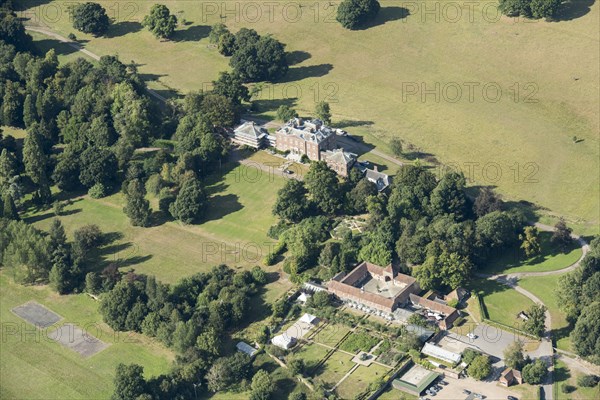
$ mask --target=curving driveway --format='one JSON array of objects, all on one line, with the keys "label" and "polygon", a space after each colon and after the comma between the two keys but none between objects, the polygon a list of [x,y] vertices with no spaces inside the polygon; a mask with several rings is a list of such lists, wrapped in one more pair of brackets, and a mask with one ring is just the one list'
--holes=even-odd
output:
[{"label": "curving driveway", "polygon": [[[543,301],[533,294],[518,285],[519,278],[533,276],[543,276],[563,274],[571,271],[579,267],[581,262],[589,250],[589,245],[582,237],[575,235],[571,235],[574,240],[578,241],[582,250],[582,255],[576,262],[562,269],[552,271],[536,272],[526,272],[494,275],[486,274],[477,274],[477,276],[496,281],[512,288],[521,294],[531,299],[534,303],[544,305]],[[554,354],[551,337],[552,325],[551,313],[547,310],[545,313],[545,323],[546,331],[542,342],[533,355],[546,361],[549,367],[549,373],[546,382],[543,386],[546,400],[553,400],[552,358]],[[533,224],[540,230],[550,232],[554,231],[555,227],[539,223]]]}]

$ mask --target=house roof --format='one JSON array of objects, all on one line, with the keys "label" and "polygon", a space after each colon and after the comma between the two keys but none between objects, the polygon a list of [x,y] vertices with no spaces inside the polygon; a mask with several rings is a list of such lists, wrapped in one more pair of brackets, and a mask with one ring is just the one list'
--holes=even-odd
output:
[{"label": "house roof", "polygon": [[305,303],[311,296],[312,295],[303,292],[298,296],[297,300],[303,303]]},{"label": "house roof", "polygon": [[426,343],[421,351],[422,353],[444,361],[450,362],[454,364],[460,361],[461,355],[457,353],[452,352],[441,347],[434,345],[430,343]]},{"label": "house roof", "polygon": [[334,131],[330,128],[324,125],[321,121],[317,119],[304,121],[300,118],[295,118],[288,122],[277,131],[277,133],[296,137],[309,142],[319,143],[326,139],[332,135],[335,135]]},{"label": "house roof", "polygon": [[301,323],[302,322],[308,323],[310,324],[314,324],[316,323],[318,319],[316,316],[306,313],[300,318]]},{"label": "house roof", "polygon": [[280,347],[287,348],[294,344],[296,342],[296,338],[287,336],[288,335],[281,334],[272,338],[272,340],[271,340],[273,344]]},{"label": "house roof", "polygon": [[264,137],[268,136],[268,134],[263,128],[258,125],[253,121],[247,121],[240,125],[234,130],[234,134],[239,135],[239,134],[247,136],[258,139],[262,139]]},{"label": "house roof", "polygon": [[461,301],[465,298],[467,294],[467,290],[459,287],[451,292],[447,295],[446,296],[446,300],[455,299],[460,302]]},{"label": "house roof", "polygon": [[500,379],[502,379],[508,382],[510,382],[514,379],[521,381],[521,372],[512,368],[508,367],[501,373]]},{"label": "house roof", "polygon": [[336,149],[334,150],[328,150],[323,152],[324,158],[328,161],[338,164],[349,165],[353,164],[356,160],[356,156],[352,153],[346,152],[342,149]]},{"label": "house roof", "polygon": [[236,347],[239,351],[249,355],[249,356],[253,356],[258,350],[255,348],[244,342],[238,342],[236,346]]},{"label": "house roof", "polygon": [[391,179],[388,175],[375,170],[370,169],[366,168],[365,177],[371,182],[375,183],[378,191],[382,191],[388,187],[391,183]]}]

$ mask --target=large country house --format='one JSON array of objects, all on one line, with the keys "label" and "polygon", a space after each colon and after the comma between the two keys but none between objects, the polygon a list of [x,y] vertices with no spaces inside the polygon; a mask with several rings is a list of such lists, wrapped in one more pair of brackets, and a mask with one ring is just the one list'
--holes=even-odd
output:
[{"label": "large country house", "polygon": [[322,152],[328,150],[332,150],[336,148],[336,134],[334,130],[326,126],[319,119],[308,120],[304,120],[300,118],[294,118],[279,129],[276,133],[276,149],[284,152],[289,151],[291,154],[300,156],[305,155],[311,160],[316,161],[320,161],[322,156]]}]

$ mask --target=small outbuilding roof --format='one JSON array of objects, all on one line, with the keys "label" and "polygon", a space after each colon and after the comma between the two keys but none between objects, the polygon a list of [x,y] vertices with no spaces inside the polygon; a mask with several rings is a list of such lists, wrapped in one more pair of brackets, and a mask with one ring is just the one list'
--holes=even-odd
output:
[{"label": "small outbuilding roof", "polygon": [[248,355],[251,357],[255,354],[256,354],[258,350],[252,346],[244,342],[238,342],[236,346],[237,350]]},{"label": "small outbuilding roof", "polygon": [[294,345],[297,341],[297,339],[293,337],[290,337],[284,334],[274,336],[271,340],[272,344],[284,349],[288,349]]},{"label": "small outbuilding roof", "polygon": [[302,322],[303,322],[315,325],[317,321],[318,323],[318,319],[316,316],[306,313],[300,318],[301,323]]},{"label": "small outbuilding roof", "polygon": [[440,360],[454,364],[460,361],[461,355],[457,353],[452,352],[441,347],[434,345],[430,343],[426,343],[423,348],[421,352],[426,355],[436,358]]}]

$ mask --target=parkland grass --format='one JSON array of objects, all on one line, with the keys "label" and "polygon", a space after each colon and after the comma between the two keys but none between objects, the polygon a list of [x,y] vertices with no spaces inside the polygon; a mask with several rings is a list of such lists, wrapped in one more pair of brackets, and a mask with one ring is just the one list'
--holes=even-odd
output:
[{"label": "parkland grass", "polygon": [[[125,200],[121,192],[98,200],[86,196],[77,198],[65,209],[64,214],[59,217],[69,235],[82,226],[91,223],[97,224],[103,232],[110,234],[116,238],[98,251],[95,268],[101,269],[113,261],[123,268],[134,268],[136,272],[156,276],[158,280],[171,284],[183,277],[208,270],[215,265],[227,264],[233,267],[251,268],[256,265],[262,265],[262,259],[274,241],[266,236],[267,228],[277,221],[271,214],[271,206],[275,199],[277,191],[284,183],[283,178],[243,165],[236,165],[226,169],[225,173],[213,176],[207,179],[209,202],[206,218],[197,225],[185,225],[175,221],[162,222],[155,226],[144,228],[131,226],[123,210]],[[44,212],[30,215],[27,221],[46,231],[55,215],[51,209]]]},{"label": "parkland grass", "polygon": [[547,276],[526,277],[519,279],[518,285],[530,292],[540,299],[548,308],[552,319],[552,333],[553,339],[556,343],[557,348],[568,351],[572,351],[571,342],[569,334],[572,329],[566,319],[566,315],[559,307],[559,302],[557,294],[558,282],[561,275],[551,275]]},{"label": "parkland grass", "polygon": [[582,251],[577,241],[573,241],[572,245],[564,252],[561,252],[556,246],[551,243],[552,232],[540,232],[541,254],[537,256],[527,259],[523,254],[522,250],[517,247],[506,249],[501,255],[490,260],[486,265],[482,272],[492,274],[497,274],[502,273],[506,274],[524,272],[542,272],[559,270],[567,267],[575,263],[582,256]]},{"label": "parkland grass", "polygon": [[[154,88],[173,89],[182,94],[207,87],[219,72],[228,69],[228,59],[218,54],[207,38],[211,25],[221,21],[220,15],[228,14],[221,7],[240,10],[227,15],[225,22],[233,32],[242,27],[254,28],[261,34],[269,33],[284,43],[296,62],[282,81],[263,89],[256,104],[261,113],[273,116],[279,104],[290,104],[304,115],[312,114],[316,101],[325,100],[331,103],[334,121],[384,150],[391,137],[398,137],[447,164],[455,165],[480,185],[493,185],[509,200],[526,200],[542,207],[542,213],[564,215],[584,233],[597,233],[600,218],[598,193],[600,184],[595,173],[599,168],[598,142],[600,94],[597,69],[599,58],[598,3],[571,2],[559,22],[533,21],[487,15],[485,10],[497,10],[497,1],[491,0],[459,9],[459,17],[426,14],[421,3],[383,1],[380,14],[369,29],[348,32],[334,20],[335,10],[328,1],[311,2],[298,8],[300,15],[292,20],[281,4],[271,14],[264,7],[258,15],[242,2],[215,3],[215,11],[188,1],[163,1],[179,19],[189,23],[179,26],[172,40],[160,41],[139,24],[154,2],[138,1],[119,3],[101,1],[115,21],[106,36],[97,38],[73,30],[66,9],[68,2],[27,0],[19,3],[32,18],[28,23],[47,26],[65,36],[73,31],[88,49],[98,54],[118,54],[123,61],[135,60],[140,65],[139,70]],[[58,18],[37,18],[51,5],[59,7],[63,14]],[[472,96],[467,85],[474,82]]]},{"label": "parkland grass", "polygon": [[369,384],[386,375],[388,369],[382,366],[376,364],[372,364],[369,366],[360,366],[347,378],[343,382],[336,390],[341,399],[349,399],[353,398],[358,394],[362,392],[367,388]]},{"label": "parkland grass", "polygon": [[518,317],[519,312],[526,310],[535,303],[515,290],[495,281],[485,280],[480,280],[475,283],[473,287],[477,288],[483,298],[483,302],[490,320],[496,322],[506,325],[506,326],[519,328],[523,322]]},{"label": "parkland grass", "polygon": [[[136,363],[143,366],[146,377],[155,376],[169,371],[174,354],[157,342],[142,335],[126,332],[116,333],[102,321],[96,301],[84,294],[59,296],[46,286],[23,286],[15,284],[5,272],[0,272],[0,320],[4,328],[2,332],[0,366],[1,375],[0,398],[55,399],[64,399],[109,398],[114,389],[113,382],[115,368],[118,363]],[[66,323],[73,323],[83,328],[91,334],[109,344],[107,348],[89,358],[84,358],[75,352],[50,339],[49,335],[54,329],[39,330],[15,315],[9,310],[30,300],[38,302],[63,317],[57,326],[61,326]]]}]

